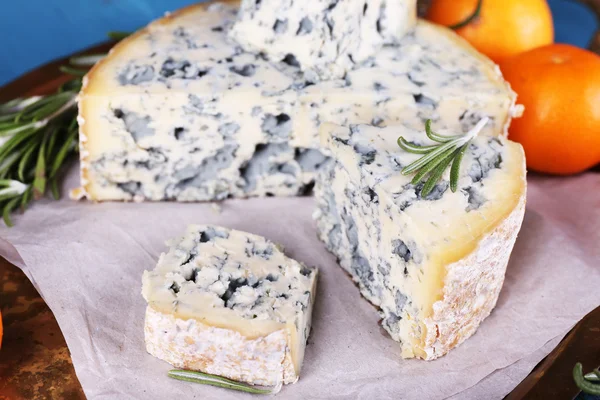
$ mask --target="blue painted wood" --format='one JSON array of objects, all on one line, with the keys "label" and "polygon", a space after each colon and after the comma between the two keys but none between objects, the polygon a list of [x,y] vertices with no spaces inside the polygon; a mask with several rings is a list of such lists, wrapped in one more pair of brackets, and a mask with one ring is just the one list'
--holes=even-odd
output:
[{"label": "blue painted wood", "polygon": [[198,2],[198,0],[22,0],[18,1],[2,0],[0,4],[0,36],[2,40],[0,68],[0,85],[1,85],[36,67],[54,59],[66,56],[106,40],[106,32],[113,30],[132,31],[147,24],[151,20],[161,17],[165,12]]},{"label": "blue painted wood", "polygon": [[[53,59],[65,56],[105,40],[106,32],[112,30],[134,30],[161,16],[168,10],[173,10],[198,1],[199,0],[22,0],[18,1],[2,0],[0,6],[0,36],[2,40],[0,67],[0,86],[26,72]],[[573,0],[549,0],[556,23],[556,40],[585,47],[597,28],[597,22],[593,14],[582,5],[573,3]]]},{"label": "blue painted wood", "polygon": [[555,27],[555,41],[559,43],[568,43],[584,48],[588,47],[595,31],[598,29],[599,25],[596,15],[592,13],[587,6],[574,0],[548,0],[552,11]]}]

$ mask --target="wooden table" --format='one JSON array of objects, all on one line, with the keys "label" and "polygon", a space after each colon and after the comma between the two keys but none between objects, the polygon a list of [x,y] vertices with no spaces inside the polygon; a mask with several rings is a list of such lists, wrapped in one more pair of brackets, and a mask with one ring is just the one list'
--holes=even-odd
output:
[{"label": "wooden table", "polygon": [[[51,311],[21,270],[0,258],[0,303],[4,324],[4,337],[0,354],[0,400],[43,399],[86,399],[75,374],[69,351],[61,331]],[[65,64],[65,60],[59,60],[23,76],[0,90],[0,102],[18,96],[51,93],[66,78],[58,73],[58,66]],[[590,4],[600,16],[600,0],[584,0]],[[600,33],[599,31],[591,48],[600,54]],[[111,45],[105,44],[89,50],[93,53],[105,51]]]}]

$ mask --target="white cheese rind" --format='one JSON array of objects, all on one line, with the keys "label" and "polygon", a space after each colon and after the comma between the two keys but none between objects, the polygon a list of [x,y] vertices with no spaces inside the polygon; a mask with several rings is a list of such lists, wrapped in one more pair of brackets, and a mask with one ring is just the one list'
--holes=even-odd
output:
[{"label": "white cheese rind", "polygon": [[286,330],[279,330],[259,338],[248,338],[233,330],[206,325],[194,319],[183,319],[159,312],[148,305],[145,320],[145,338],[147,351],[152,355],[169,363],[177,368],[199,371],[257,385],[274,386],[280,383],[288,384],[296,382],[298,378],[293,365]]},{"label": "white cheese rind", "polygon": [[334,159],[320,171],[315,191],[318,208],[315,214],[319,236],[345,269],[359,285],[362,295],[381,309],[382,325],[393,339],[401,343],[403,357],[433,359],[445,354],[472,334],[495,305],[504,277],[507,262],[523,218],[526,188],[524,155],[521,146],[502,138],[479,137],[474,140],[463,159],[457,193],[452,193],[449,188],[449,170],[426,199],[420,197],[421,185],[410,184],[412,177],[401,174],[402,168],[420,156],[399,150],[395,140],[401,135],[409,141],[421,144],[430,144],[423,131],[416,131],[403,127],[378,128],[361,125],[346,128],[324,123],[321,131],[324,147],[328,148]]},{"label": "white cheese rind", "polygon": [[426,334],[422,346],[426,355],[424,359],[432,359],[442,356],[474,334],[482,321],[491,313],[497,302],[503,283],[508,262],[524,217],[526,197],[522,196],[517,206],[505,220],[496,228],[485,236],[474,251],[466,257],[457,262],[448,265],[444,281],[443,300],[437,301],[433,304],[433,315],[424,320]]},{"label": "white cheese rind", "polygon": [[155,269],[144,272],[142,293],[148,304],[146,319],[146,344],[150,353],[176,366],[195,369],[255,384],[270,385],[295,382],[298,378],[311,325],[312,309],[316,292],[317,270],[303,265],[285,256],[276,245],[259,236],[215,226],[191,225],[184,236],[170,242],[170,251],[162,254]]},{"label": "white cheese rind", "polygon": [[416,0],[310,0],[242,0],[237,20],[230,32],[230,37],[246,51],[263,53],[271,60],[277,62],[285,59],[298,64],[302,70],[321,79],[330,79],[341,78],[355,65],[376,54],[384,44],[398,43],[404,34],[413,29],[416,23]]},{"label": "white cheese rind", "polygon": [[80,149],[82,193],[94,200],[152,200],[207,201],[235,197],[266,196],[292,196],[310,192],[316,173],[325,159],[319,152],[318,127],[326,121],[344,125],[369,122],[380,126],[402,124],[418,130],[429,117],[440,130],[456,131],[470,128],[485,115],[492,120],[483,133],[490,135],[504,135],[506,125],[511,118],[515,96],[492,63],[480,55],[451,31],[422,21],[396,45],[387,46],[346,75],[345,79],[311,82],[298,68],[282,63],[271,63],[259,56],[243,52],[227,39],[227,32],[236,17],[236,2],[227,2],[218,7],[193,6],[158,21],[118,44],[107,58],[96,65],[88,75],[79,98]]}]

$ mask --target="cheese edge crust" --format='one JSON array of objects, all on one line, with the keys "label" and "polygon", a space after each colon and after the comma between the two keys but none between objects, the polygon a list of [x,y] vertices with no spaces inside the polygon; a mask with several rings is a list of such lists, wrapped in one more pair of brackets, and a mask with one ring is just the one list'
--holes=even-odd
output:
[{"label": "cheese edge crust", "polygon": [[274,386],[280,383],[295,383],[299,377],[295,370],[289,345],[290,337],[284,329],[273,332],[266,336],[252,339],[245,337],[236,331],[206,325],[194,319],[185,320],[171,315],[162,313],[148,306],[146,310],[144,331],[147,352],[154,356],[165,361],[177,368],[200,371],[255,385]]},{"label": "cheese edge crust", "polygon": [[[422,322],[423,334],[413,350],[402,354],[405,358],[417,357],[427,360],[432,360],[444,355],[475,333],[481,323],[491,312],[495,306],[502,288],[509,259],[524,217],[526,202],[526,180],[524,175],[524,189],[514,209],[499,225],[480,240],[476,249],[462,259],[447,266],[444,279],[443,298],[433,304],[433,314]],[[475,289],[483,289],[483,293],[476,297]]]},{"label": "cheese edge crust", "polygon": [[[152,22],[145,27],[122,40],[113,47],[105,58],[96,63],[83,79],[82,87],[78,97],[78,110],[80,167],[80,187],[73,189],[70,194],[71,199],[78,200],[86,198],[95,201],[101,201],[94,191],[89,179],[88,166],[90,161],[86,147],[86,137],[85,117],[87,113],[86,96],[93,93],[95,84],[94,77],[104,66],[108,59],[126,52],[129,46],[134,44],[137,38],[147,33],[150,27],[157,25],[168,25],[176,22],[177,18],[190,13],[195,12],[199,9],[205,11],[214,3],[239,4],[241,0],[211,0],[206,2],[189,5]],[[488,66],[487,74],[491,80],[496,81],[500,85],[504,85],[510,95],[511,104],[506,119],[503,123],[503,136],[506,137],[511,118],[520,116],[521,109],[516,106],[516,93],[511,89],[510,85],[503,77],[497,65],[487,57],[480,53],[464,39],[448,28],[428,22],[422,19],[416,19],[419,23],[432,27],[442,34],[449,36],[460,47]]]}]

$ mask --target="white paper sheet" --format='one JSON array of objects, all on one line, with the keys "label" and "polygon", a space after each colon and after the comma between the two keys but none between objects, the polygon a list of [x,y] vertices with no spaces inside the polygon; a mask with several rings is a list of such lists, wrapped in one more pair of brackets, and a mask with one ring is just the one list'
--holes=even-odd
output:
[{"label": "white paper sheet", "polygon": [[[181,234],[188,223],[212,223],[256,233],[283,244],[290,256],[321,269],[313,327],[300,382],[284,387],[277,397],[284,399],[441,399],[451,397],[459,399],[499,399],[514,388],[576,322],[600,303],[600,174],[589,173],[578,177],[564,178],[533,176],[529,178],[528,205],[524,223],[509,265],[505,283],[497,307],[475,335],[445,357],[431,362],[401,359],[398,345],[379,327],[376,309],[360,296],[358,290],[317,238],[312,218],[313,198],[275,198],[225,201],[220,214],[209,204],[150,203],[140,204],[74,202],[69,200],[39,202],[22,216],[15,218],[16,227],[0,229],[0,253],[23,268],[55,314],[68,343],[77,374],[89,399],[231,399],[252,397],[241,393],[173,380],[165,375],[171,366],[146,354],[143,337],[144,301],[140,293],[142,270],[153,268],[160,253],[166,249],[165,240]],[[64,187],[77,186],[76,171],[73,167]]]}]

